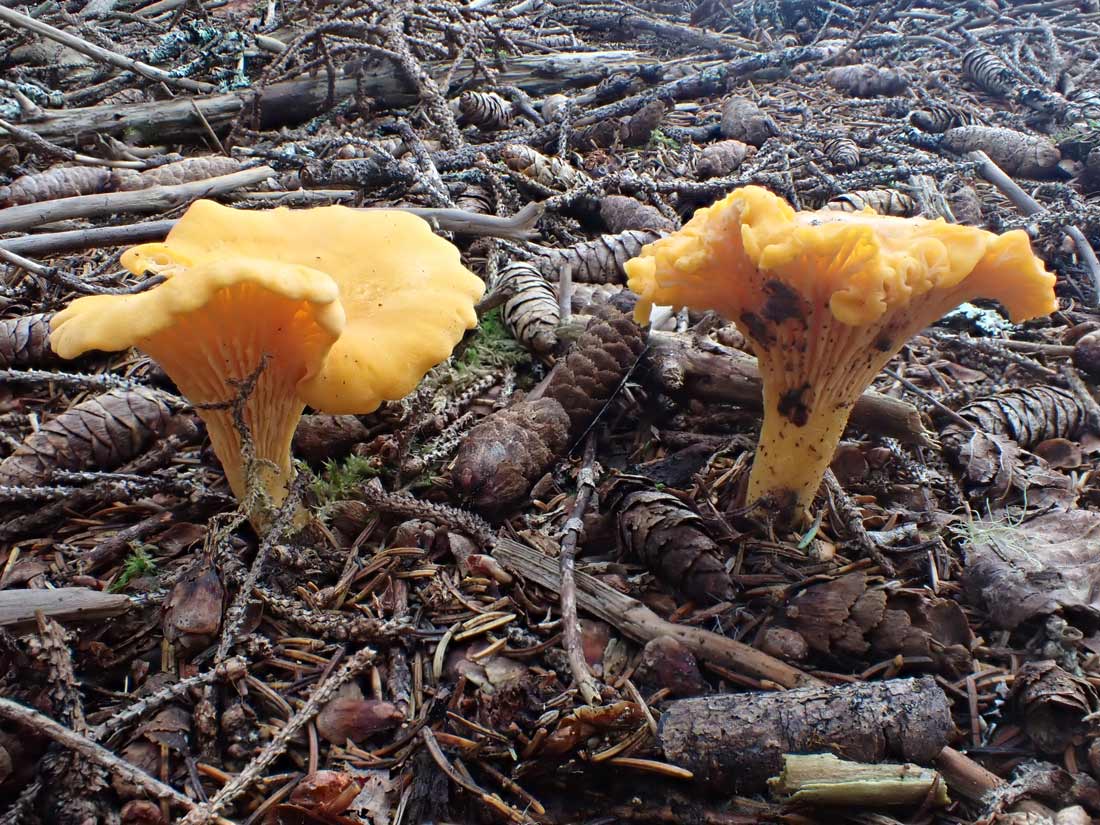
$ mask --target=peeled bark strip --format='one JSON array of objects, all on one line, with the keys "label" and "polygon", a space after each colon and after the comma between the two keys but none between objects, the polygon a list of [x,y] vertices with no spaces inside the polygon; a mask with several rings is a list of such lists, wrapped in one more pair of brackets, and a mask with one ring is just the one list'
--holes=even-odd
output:
[{"label": "peeled bark strip", "polygon": [[937,772],[910,764],[885,764],[871,765],[841,760],[831,754],[785,755],[782,775],[768,781],[773,795],[796,804],[854,807],[875,807],[922,804],[929,795],[938,807],[949,803],[945,784]]},{"label": "peeled bark strip", "polygon": [[919,764],[929,764],[947,744],[953,725],[947,696],[931,677],[846,685],[834,688],[801,688],[779,693],[745,693],[685,699],[672,703],[660,720],[658,738],[667,760],[692,771],[697,780],[720,789],[723,793],[752,794],[765,790],[768,778],[781,773],[784,754],[827,750],[850,760],[871,763],[894,757]]}]

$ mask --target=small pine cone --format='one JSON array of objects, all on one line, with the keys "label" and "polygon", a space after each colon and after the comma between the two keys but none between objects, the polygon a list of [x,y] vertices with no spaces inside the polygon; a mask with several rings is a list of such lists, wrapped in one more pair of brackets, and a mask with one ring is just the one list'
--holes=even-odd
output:
[{"label": "small pine cone", "polygon": [[600,314],[592,320],[574,347],[554,371],[547,386],[545,395],[558,401],[570,417],[572,437],[578,437],[612,396],[627,373],[640,356],[646,346],[643,330],[627,315],[610,306],[600,307]]},{"label": "small pine cone", "polygon": [[145,389],[116,389],[80,403],[48,422],[38,431],[32,434],[10,455],[0,463],[0,484],[17,485],[33,485],[46,481],[56,469],[110,471],[132,459],[166,431],[172,414],[159,392]]},{"label": "small pine cone", "polygon": [[504,508],[522,499],[534,483],[569,446],[570,420],[560,403],[547,396],[533,401],[522,401],[489,416],[471,430],[459,448],[452,473],[453,482],[459,493],[477,509],[488,512]]},{"label": "small pine cone", "polygon": [[640,559],[659,580],[705,606],[729,599],[734,591],[732,581],[722,562],[722,555],[716,543],[705,531],[702,519],[676,495],[622,481],[628,491],[616,502],[619,545],[622,552]]},{"label": "small pine cone", "polygon": [[744,142],[734,139],[728,139],[709,144],[700,152],[696,165],[696,174],[703,179],[718,177],[725,177],[738,169],[745,159],[755,153],[756,148]]},{"label": "small pine cone", "polygon": [[600,215],[610,233],[619,233],[629,230],[646,230],[654,232],[672,232],[677,228],[676,224],[654,207],[643,203],[634,198],[621,195],[607,195],[600,199]]},{"label": "small pine cone", "polygon": [[33,314],[0,321],[0,368],[7,368],[13,366],[32,366],[50,361],[53,354],[49,344],[50,327],[49,326],[50,314]]}]

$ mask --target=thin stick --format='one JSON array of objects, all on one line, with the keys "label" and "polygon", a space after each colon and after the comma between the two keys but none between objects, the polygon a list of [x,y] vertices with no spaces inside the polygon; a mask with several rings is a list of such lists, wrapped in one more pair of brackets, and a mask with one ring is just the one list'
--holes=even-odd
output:
[{"label": "thin stick", "polygon": [[[27,236],[20,238],[0,241],[0,249],[19,255],[47,256],[106,246],[130,245],[164,239],[178,221],[169,219],[128,225],[101,227]],[[541,203],[529,203],[514,215],[507,217],[480,214],[458,209],[443,208],[393,207],[399,211],[406,211],[425,219],[437,229],[467,236],[486,236],[522,240],[532,237],[536,234],[535,225],[544,210]],[[117,207],[111,207],[110,211],[101,214],[113,214]],[[84,197],[104,198],[104,194]]]},{"label": "thin stick", "polygon": [[99,61],[127,71],[131,71],[152,80],[166,83],[189,91],[205,93],[216,91],[216,86],[208,83],[177,77],[161,69],[90,43],[85,40],[30,17],[0,5],[0,20],[12,26],[28,30],[59,43]]},{"label": "thin stick", "polygon": [[[196,803],[171,787],[161,782],[105,748],[65,727],[43,714],[5,698],[0,698],[0,717],[22,724],[45,735],[59,744],[79,754],[85,759],[106,769],[113,775],[141,788],[152,796],[172,802],[190,811],[196,811]],[[219,816],[210,818],[219,825],[235,825],[230,821]]]},{"label": "thin stick", "polygon": [[258,183],[276,173],[270,166],[258,166],[226,175],[181,184],[151,187],[147,189],[77,196],[9,207],[0,213],[0,233],[22,230],[44,224],[67,219],[101,217],[124,212],[145,213],[165,211],[185,205],[194,200],[213,196]]},{"label": "thin stick", "polygon": [[291,740],[319,711],[341,686],[357,675],[373,662],[376,654],[372,648],[363,648],[349,659],[340,670],[316,687],[302,707],[286,723],[256,757],[235,777],[221,788],[209,802],[198,806],[192,803],[190,813],[181,821],[181,825],[199,825],[220,819],[218,812],[251,787],[267,767],[285,751]]},{"label": "thin stick", "polygon": [[893,577],[895,573],[893,565],[883,554],[878,546],[871,538],[863,523],[861,514],[830,468],[826,470],[823,480],[831,496],[835,513],[843,519],[849,532],[859,546],[883,571],[888,576]]},{"label": "thin stick", "polygon": [[560,599],[562,619],[563,643],[573,675],[583,699],[587,704],[596,705],[602,701],[598,686],[589,670],[584,656],[577,613],[577,599],[575,577],[575,556],[579,539],[584,531],[583,517],[596,488],[595,464],[596,440],[594,431],[587,438],[581,469],[578,475],[578,489],[572,514],[566,523],[559,557],[560,583]]},{"label": "thin stick", "polygon": [[[1030,216],[1044,211],[1043,206],[1028,194],[983,151],[975,150],[967,154],[967,158],[978,163],[978,170],[981,175],[1003,193],[1023,214]],[[1074,242],[1080,258],[1091,279],[1091,294],[1088,298],[1090,307],[1100,306],[1100,261],[1089,242],[1077,227],[1067,226],[1062,229]]]}]

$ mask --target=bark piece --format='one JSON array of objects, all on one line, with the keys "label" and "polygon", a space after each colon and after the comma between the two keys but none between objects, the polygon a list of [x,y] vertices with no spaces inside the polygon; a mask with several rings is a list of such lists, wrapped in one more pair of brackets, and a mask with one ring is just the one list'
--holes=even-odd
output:
[{"label": "bark piece", "polygon": [[762,792],[769,777],[781,772],[784,754],[826,750],[857,762],[880,762],[889,757],[928,765],[946,745],[953,726],[948,698],[932,678],[926,678],[850,684],[834,688],[804,688],[778,693],[748,693],[699,697],[670,703],[659,723],[658,740],[668,761],[692,771],[697,780],[728,793],[747,794]]},{"label": "bark piece", "polygon": [[116,389],[78,404],[50,421],[37,432],[33,433],[10,455],[0,463],[0,484],[33,485],[46,481],[56,469],[110,471],[132,459],[167,431],[171,413],[160,392],[144,389]]}]

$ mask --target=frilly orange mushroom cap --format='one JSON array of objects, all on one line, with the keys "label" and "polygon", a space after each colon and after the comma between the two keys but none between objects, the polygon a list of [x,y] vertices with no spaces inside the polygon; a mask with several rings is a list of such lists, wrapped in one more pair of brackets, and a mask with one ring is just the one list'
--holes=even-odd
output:
[{"label": "frilly orange mushroom cap", "polygon": [[1055,311],[1054,277],[1031,251],[1028,235],[1018,229],[1001,235],[944,221],[828,211],[798,212],[764,188],[749,185],[698,211],[680,231],[644,247],[641,254],[625,264],[630,288],[640,295],[635,319],[644,323],[653,304],[716,310],[735,322],[752,343],[764,384],[764,420],[748,488],[749,502],[767,497],[795,518],[802,518],[816,493],[857,398],[906,341],[960,303],[979,297],[998,300],[1016,322]]},{"label": "frilly orange mushroom cap", "polygon": [[[89,350],[118,350],[136,346],[158,361],[183,393],[195,406],[225,403],[236,397],[234,386],[268,359],[244,410],[257,456],[270,466],[258,471],[261,484],[275,504],[284,499],[291,474],[290,443],[305,404],[328,413],[368,413],[385,400],[398,400],[414,388],[428,370],[448,357],[465,331],[477,325],[474,306],[485,290],[482,281],[462,266],[457,248],[432,232],[426,221],[405,212],[379,210],[361,211],[338,206],[299,210],[241,211],[203,200],[193,204],[164,241],[130,248],[121,261],[134,274],[149,272],[167,277],[164,282],[137,294],[85,296],[52,318],[51,346],[63,358],[73,358]],[[244,500],[246,483],[240,439],[229,409],[198,409],[235,495]]]}]

